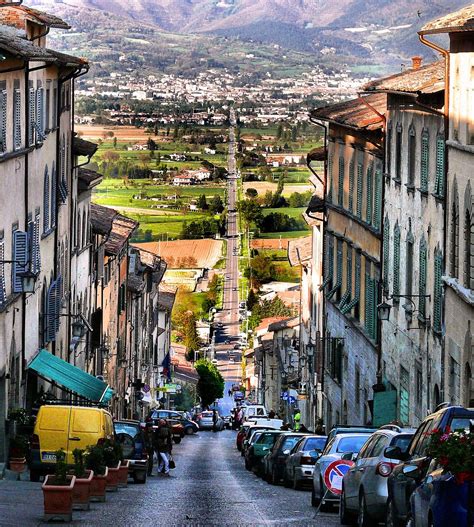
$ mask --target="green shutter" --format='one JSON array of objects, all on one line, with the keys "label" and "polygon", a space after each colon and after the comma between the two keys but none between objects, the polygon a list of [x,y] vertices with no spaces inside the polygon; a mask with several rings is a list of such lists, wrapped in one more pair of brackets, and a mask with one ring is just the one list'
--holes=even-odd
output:
[{"label": "green shutter", "polygon": [[333,155],[329,153],[328,160],[328,165],[327,169],[328,173],[327,178],[328,179],[327,184],[328,185],[327,200],[328,202],[332,202],[333,184]]},{"label": "green shutter", "polygon": [[367,177],[366,200],[366,220],[368,224],[372,224],[372,215],[373,193],[373,165],[371,162],[367,168]]},{"label": "green shutter", "polygon": [[436,176],[434,193],[438,196],[443,197],[444,195],[444,182],[445,160],[445,144],[444,137],[440,135],[437,137],[436,146]]},{"label": "green shutter", "polygon": [[353,203],[354,199],[353,194],[354,192],[355,166],[353,158],[350,163],[349,170],[349,200],[348,207],[350,212],[353,212]]},{"label": "green shutter", "polygon": [[357,168],[357,194],[356,213],[359,218],[362,218],[362,198],[363,192],[362,188],[363,180],[363,165],[360,163],[358,163]]},{"label": "green shutter", "polygon": [[[393,266],[393,295],[400,295],[400,238],[401,238],[399,225],[397,223],[394,230],[394,243]],[[394,299],[394,302],[398,302],[398,299]]]},{"label": "green shutter", "polygon": [[371,336],[371,330],[372,326],[371,322],[372,310],[372,300],[373,296],[372,291],[372,280],[370,276],[370,272],[366,272],[365,277],[365,328],[367,333]]},{"label": "green shutter", "polygon": [[429,135],[427,130],[422,131],[421,146],[421,158],[420,181],[420,189],[424,192],[428,192],[428,184],[429,162]]},{"label": "green shutter", "polygon": [[352,288],[352,247],[349,245],[347,245],[347,256],[346,279],[346,290],[339,304],[339,309],[341,309],[351,300]]},{"label": "green shutter", "polygon": [[338,189],[338,205],[342,207],[344,206],[344,176],[345,166],[344,157],[341,155],[339,158],[339,168]]},{"label": "green shutter", "polygon": [[374,198],[374,208],[373,225],[379,232],[381,227],[382,207],[382,192],[383,180],[382,171],[379,167],[375,172]]},{"label": "green shutter", "polygon": [[426,295],[427,269],[427,249],[426,242],[423,237],[420,243],[419,262],[419,296],[420,294],[419,303],[419,317],[422,321],[426,319],[426,299],[422,295]]},{"label": "green shutter", "polygon": [[435,332],[440,333],[442,332],[442,280],[443,258],[442,254],[439,250],[435,251],[434,272],[434,292],[433,315],[433,328]]},{"label": "green shutter", "polygon": [[389,287],[389,272],[390,250],[390,221],[386,217],[384,222],[383,243],[383,283],[384,291],[388,293]]}]

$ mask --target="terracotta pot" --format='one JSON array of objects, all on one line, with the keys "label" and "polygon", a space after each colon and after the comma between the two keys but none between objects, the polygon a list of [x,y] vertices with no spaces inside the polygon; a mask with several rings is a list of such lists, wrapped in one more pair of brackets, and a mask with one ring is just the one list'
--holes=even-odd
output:
[{"label": "terracotta pot", "polygon": [[118,486],[119,488],[123,488],[127,487],[128,483],[128,476],[129,470],[130,460],[125,460],[121,462],[121,464],[119,470],[118,482]]},{"label": "terracotta pot", "polygon": [[47,475],[43,484],[42,487],[44,499],[44,521],[56,520],[60,520],[68,522],[72,521],[73,491],[76,479],[73,475],[67,475],[68,485],[55,485],[55,475]]},{"label": "terracotta pot", "polygon": [[11,470],[15,472],[20,473],[24,472],[26,468],[26,460],[23,456],[23,458],[18,458],[12,457],[9,462],[10,464],[10,470]]},{"label": "terracotta pot", "polygon": [[118,489],[119,474],[121,463],[119,462],[116,467],[109,467],[107,479],[106,490],[108,492],[116,492]]},{"label": "terracotta pot", "polygon": [[73,510],[90,510],[90,494],[91,484],[94,474],[93,470],[85,470],[85,476],[80,478],[76,477],[76,480],[73,491]]},{"label": "terracotta pot", "polygon": [[108,472],[108,468],[107,466],[104,475],[98,475],[94,474],[90,484],[90,501],[97,502],[106,502],[106,489]]}]

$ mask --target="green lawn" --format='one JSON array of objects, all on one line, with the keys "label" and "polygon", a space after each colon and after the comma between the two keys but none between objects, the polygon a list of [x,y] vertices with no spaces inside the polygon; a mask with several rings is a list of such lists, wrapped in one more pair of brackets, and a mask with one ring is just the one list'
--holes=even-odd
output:
[{"label": "green lawn", "polygon": [[280,208],[266,208],[262,209],[263,216],[267,216],[271,213],[280,213],[285,214],[293,218],[302,219],[302,214],[306,209],[305,207],[301,208],[282,207]]},{"label": "green lawn", "polygon": [[307,236],[309,233],[308,229],[304,231],[298,231],[278,232],[260,233],[259,238],[268,239],[289,238],[295,238]]}]

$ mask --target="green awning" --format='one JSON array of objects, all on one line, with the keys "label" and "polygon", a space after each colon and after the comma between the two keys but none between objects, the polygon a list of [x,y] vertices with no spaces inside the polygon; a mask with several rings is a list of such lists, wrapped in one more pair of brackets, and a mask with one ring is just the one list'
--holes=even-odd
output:
[{"label": "green awning", "polygon": [[30,361],[28,368],[37,372],[40,376],[52,381],[91,401],[103,403],[108,403],[112,397],[113,391],[106,383],[75,366],[55,356],[43,349]]}]

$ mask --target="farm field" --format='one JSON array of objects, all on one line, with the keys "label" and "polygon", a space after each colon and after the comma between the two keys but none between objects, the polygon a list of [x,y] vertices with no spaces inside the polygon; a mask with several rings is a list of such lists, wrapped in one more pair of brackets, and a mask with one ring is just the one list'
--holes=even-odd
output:
[{"label": "farm field", "polygon": [[302,214],[306,211],[306,208],[298,208],[284,207],[279,208],[262,208],[262,212],[265,217],[271,213],[280,213],[285,214],[293,218],[300,219],[302,218]]},{"label": "farm field", "polygon": [[305,231],[295,231],[277,232],[261,233],[260,232],[259,237],[265,239],[280,239],[280,236],[282,239],[289,238],[296,238],[303,237],[308,235],[308,230],[303,230]]},{"label": "farm field", "polygon": [[[267,190],[274,192],[277,190],[277,182],[255,181],[250,182],[243,182],[244,193],[248,188],[253,188],[257,190],[259,196],[263,196]],[[285,184],[283,192],[283,196],[290,196],[292,193],[297,192],[301,193],[314,190],[313,186],[309,183],[291,183],[289,184]]]}]

